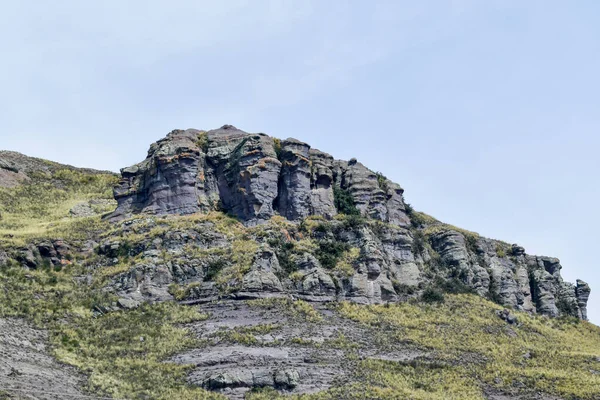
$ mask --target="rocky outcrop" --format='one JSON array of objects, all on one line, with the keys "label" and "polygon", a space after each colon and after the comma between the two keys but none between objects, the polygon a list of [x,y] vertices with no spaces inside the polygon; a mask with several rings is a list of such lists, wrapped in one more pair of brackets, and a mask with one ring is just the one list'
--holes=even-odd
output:
[{"label": "rocky outcrop", "polygon": [[311,165],[311,191],[310,195],[311,201],[311,214],[325,217],[329,219],[336,215],[337,211],[335,207],[334,198],[334,193],[333,189],[334,185],[333,165],[334,161],[333,157],[330,155],[315,149],[310,149],[309,153]]},{"label": "rocky outcrop", "polygon": [[121,170],[122,178],[118,186],[114,191],[114,196],[118,203],[117,209],[113,215],[115,218],[141,212],[152,214],[167,214],[172,213],[187,214],[196,212],[200,210],[197,194],[196,181],[200,175],[199,164],[201,157],[198,139],[200,131],[193,130],[181,131],[177,130],[172,132],[165,138],[153,144],[150,148],[147,159],[141,163]]},{"label": "rocky outcrop", "polygon": [[292,290],[296,292],[298,297],[304,300],[317,302],[332,301],[336,299],[337,293],[336,285],[331,275],[324,269],[316,258],[311,253],[305,253],[296,260],[298,268],[297,278],[292,281]]},{"label": "rocky outcrop", "polygon": [[480,237],[470,233],[466,234],[450,229],[430,235],[432,249],[440,256],[441,268],[440,272],[445,280],[456,279],[482,296],[486,296],[502,305],[523,311],[534,312],[550,316],[569,315],[586,319],[586,306],[589,293],[587,285],[582,282],[579,292],[576,286],[563,281],[560,272],[562,268],[558,259],[549,257],[528,256],[523,247],[516,245],[509,246],[505,243]]},{"label": "rocky outcrop", "polygon": [[277,257],[271,249],[266,248],[260,250],[255,256],[254,262],[251,271],[244,276],[241,289],[237,296],[240,298],[257,298],[266,297],[270,294],[274,293],[283,292],[283,287],[279,279],[275,273],[280,271],[280,267]]},{"label": "rocky outcrop", "polygon": [[577,302],[580,312],[580,318],[586,320],[587,320],[587,304],[591,291],[589,285],[585,282],[581,280],[576,280],[576,294]]},{"label": "rocky outcrop", "polygon": [[287,140],[281,143],[281,151],[279,156],[282,163],[277,208],[282,215],[291,220],[299,220],[311,215],[311,164],[309,152],[311,147],[306,144],[295,140]]},{"label": "rocky outcrop", "polygon": [[[527,255],[523,247],[485,238],[441,223],[431,218],[424,223],[412,221],[403,199],[403,189],[380,174],[372,171],[356,160],[340,161],[295,139],[278,140],[261,133],[253,134],[226,125],[213,131],[176,130],[151,146],[145,161],[121,171],[122,178],[114,193],[119,206],[110,217],[114,223],[137,214],[154,215],[204,213],[222,211],[234,216],[248,227],[267,225],[273,216],[279,215],[292,222],[301,222],[312,216],[321,217],[331,225],[328,232],[309,232],[319,249],[291,255],[286,253],[302,235],[287,235],[285,252],[271,247],[269,228],[264,232],[244,239],[256,241],[261,248],[243,274],[225,283],[227,295],[239,298],[255,298],[292,295],[312,301],[347,300],[367,304],[394,302],[417,296],[427,287],[442,285],[441,290],[470,291],[489,298],[506,307],[553,316],[570,315],[585,319],[589,288],[583,281],[574,286],[564,282],[560,274],[561,267],[559,259]],[[233,266],[236,261],[215,256],[189,257],[183,250],[204,235],[201,247],[207,251],[215,248],[231,250],[231,238],[214,237],[214,242],[205,238],[210,227],[182,233],[183,237],[166,239],[162,243],[145,245],[143,261],[114,281],[114,286],[121,298],[129,304],[170,298],[169,285],[189,285],[184,294],[185,301],[203,301],[225,295],[212,280],[214,273],[212,265]],[[340,213],[359,214],[366,219],[354,225],[344,223],[344,218],[333,218]],[[319,251],[336,253],[321,263],[317,256]],[[23,263],[35,263],[36,255],[24,252]],[[173,255],[167,263],[159,255],[165,252]],[[52,251],[40,250],[53,260]],[[347,259],[349,250],[354,248],[353,259]],[[366,221],[379,221],[383,223],[371,224]]]},{"label": "rocky outcrop", "polygon": [[[480,258],[476,257],[473,251],[469,252],[466,239],[464,235],[454,230],[448,230],[433,234],[430,238],[432,249],[439,254],[442,266],[448,268],[447,277],[458,279],[463,283],[475,290],[478,294],[483,296],[488,295],[490,288],[490,283],[494,276],[494,271],[493,267],[495,260],[489,257],[487,263],[491,268],[488,270],[480,265],[481,261],[487,254],[484,247],[479,248]],[[502,266],[496,270],[498,275],[502,275]],[[480,243],[480,247],[486,244]]]},{"label": "rocky outcrop", "polygon": [[336,164],[336,169],[340,186],[350,192],[353,198],[357,208],[361,211],[362,215],[385,222],[400,226],[410,226],[410,221],[406,214],[405,206],[402,198],[403,190],[400,186],[391,182],[385,178],[371,171],[355,159],[353,159],[348,162],[338,161]]},{"label": "rocky outcrop", "polygon": [[409,226],[400,186],[386,180],[383,184],[377,175],[359,163],[334,161],[332,157],[294,139],[279,142],[264,134],[249,134],[227,124],[219,129],[206,132],[193,129],[172,131],[167,137],[152,145],[145,161],[121,170],[122,178],[114,193],[119,206],[110,218],[115,221],[140,213],[160,215],[167,214],[187,214],[203,211],[219,210],[231,213],[250,225],[262,223],[278,213],[295,222],[313,214],[332,219],[336,212],[333,187],[337,186],[349,191],[363,215],[401,226]]}]

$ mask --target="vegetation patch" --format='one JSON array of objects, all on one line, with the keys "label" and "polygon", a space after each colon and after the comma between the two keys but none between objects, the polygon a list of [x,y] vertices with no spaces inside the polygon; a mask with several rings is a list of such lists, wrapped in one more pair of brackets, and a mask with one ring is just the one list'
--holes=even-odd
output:
[{"label": "vegetation patch", "polygon": [[339,213],[350,215],[361,215],[360,210],[356,206],[353,198],[349,191],[336,186],[334,186],[334,202],[335,206]]},{"label": "vegetation patch", "polygon": [[[173,391],[180,391],[184,387],[187,367],[165,362],[167,357],[195,345],[195,340],[186,330],[175,326],[178,324],[207,319],[207,316],[199,313],[193,308],[180,306],[174,303],[162,303],[154,305],[143,305],[136,310],[116,312],[112,312],[97,318],[81,317],[72,319],[68,325],[61,324],[56,326],[53,338],[55,353],[59,360],[75,366],[85,371],[90,371],[89,385],[92,390],[108,394],[117,398],[135,398],[146,397],[160,399],[167,399]],[[207,396],[203,390],[187,389],[191,393],[195,391],[203,396]]]},{"label": "vegetation patch", "polygon": [[[353,320],[375,328],[385,326],[389,336],[398,340],[409,341],[423,348],[435,351],[440,360],[447,360],[453,365],[459,365],[451,371],[466,397],[474,395],[470,382],[478,382],[509,391],[516,386],[569,398],[594,399],[600,391],[600,376],[591,372],[600,366],[600,328],[587,322],[575,324],[566,319],[552,319],[516,312],[521,326],[510,328],[494,313],[502,307],[474,295],[445,295],[445,303],[432,305],[407,303],[387,306],[362,306],[344,302],[339,308],[340,313]],[[479,362],[464,358],[466,354],[475,354]]]},{"label": "vegetation patch", "polygon": [[376,172],[376,174],[378,185],[380,189],[387,193],[389,189],[389,185],[387,177],[380,172]]},{"label": "vegetation patch", "polygon": [[331,270],[335,268],[341,260],[345,253],[349,252],[351,250],[351,246],[346,242],[335,240],[323,240],[318,243],[319,247],[316,252],[315,255],[320,262],[323,267]]},{"label": "vegetation patch", "polygon": [[281,160],[282,146],[281,139],[275,138],[273,138],[273,142],[274,150],[277,156],[277,159]]},{"label": "vegetation patch", "polygon": [[198,135],[196,143],[199,148],[200,149],[201,149],[203,153],[207,153],[208,152],[209,144],[208,136],[207,132],[201,131]]},{"label": "vegetation patch", "polygon": [[13,244],[20,247],[26,242],[36,238],[52,236],[65,238],[77,235],[81,235],[83,230],[94,229],[100,222],[100,217],[86,218],[80,221],[71,217],[70,212],[71,208],[77,204],[91,200],[113,200],[112,188],[118,181],[117,176],[112,174],[92,174],[65,168],[47,174],[39,173],[30,173],[31,180],[12,188],[0,188],[0,237],[4,244]]}]

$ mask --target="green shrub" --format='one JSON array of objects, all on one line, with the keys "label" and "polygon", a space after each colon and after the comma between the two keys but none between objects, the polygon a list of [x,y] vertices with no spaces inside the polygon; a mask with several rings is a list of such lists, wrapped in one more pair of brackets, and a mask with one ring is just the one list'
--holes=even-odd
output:
[{"label": "green shrub", "polygon": [[463,232],[461,232],[465,238],[466,245],[468,250],[473,253],[476,254],[478,253],[478,247],[477,243],[478,241],[478,237],[472,234],[466,234]]},{"label": "green shrub", "polygon": [[413,236],[412,251],[415,255],[424,253],[426,244],[426,237],[422,231],[420,230],[414,230],[413,232]]},{"label": "green shrub", "polygon": [[210,261],[206,267],[206,273],[205,271],[204,281],[210,281],[214,279],[218,274],[221,270],[227,266],[227,262],[224,259],[220,258],[215,260]]},{"label": "green shrub", "polygon": [[356,206],[353,198],[349,191],[338,187],[334,185],[334,200],[335,206],[339,213],[349,215],[361,215],[360,210]]},{"label": "green shrub", "polygon": [[203,151],[201,152],[207,153],[209,144],[208,140],[208,136],[206,132],[200,132],[198,135],[197,142],[197,146]]},{"label": "green shrub", "polygon": [[423,292],[421,296],[421,301],[425,302],[426,303],[444,303],[445,301],[445,297],[443,292],[438,289],[434,287],[427,287]]},{"label": "green shrub", "polygon": [[408,214],[410,218],[412,226],[418,228],[422,228],[430,225],[439,224],[440,222],[434,218],[424,213],[416,211],[410,205],[406,204],[405,206]]},{"label": "green shrub", "polygon": [[343,227],[347,230],[354,230],[364,225],[366,221],[366,219],[360,215],[360,213],[356,214],[345,215],[345,217],[343,220]]},{"label": "green shrub", "polygon": [[496,248],[496,253],[498,257],[502,258],[506,257],[507,254],[505,249],[501,245],[497,245]]},{"label": "green shrub", "polygon": [[456,277],[449,278],[445,279],[438,276],[435,281],[435,286],[445,293],[454,294],[471,294],[475,293],[474,289],[466,285],[460,278]]},{"label": "green shrub", "polygon": [[380,189],[387,193],[389,189],[389,186],[387,177],[383,175],[384,174],[380,172],[376,172],[377,182],[378,180],[378,185]]},{"label": "green shrub", "polygon": [[295,247],[294,243],[287,241],[282,238],[272,239],[268,241],[269,245],[273,248],[277,256],[278,261],[281,268],[284,272],[286,276],[296,271],[297,270],[297,266],[293,259]]},{"label": "green shrub", "polygon": [[282,144],[280,139],[276,138],[273,138],[273,141],[274,149],[278,159],[281,159],[282,148]]},{"label": "green shrub", "polygon": [[416,293],[417,287],[410,285],[403,284],[396,280],[392,280],[392,284],[394,288],[394,289],[398,295],[412,295]]},{"label": "green shrub", "polygon": [[567,301],[567,300],[561,297],[560,296],[556,302],[556,306],[560,313],[564,316],[577,316],[578,314],[578,307],[576,303]]}]

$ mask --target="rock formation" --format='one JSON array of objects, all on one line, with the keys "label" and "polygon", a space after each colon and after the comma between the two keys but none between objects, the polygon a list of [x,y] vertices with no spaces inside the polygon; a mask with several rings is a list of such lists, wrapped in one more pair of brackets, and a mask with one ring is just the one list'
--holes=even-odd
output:
[{"label": "rock formation", "polygon": [[327,154],[311,149],[309,145],[293,139],[278,141],[264,134],[248,134],[228,124],[219,129],[206,132],[192,129],[172,131],[167,137],[152,145],[145,161],[121,171],[122,179],[114,193],[119,206],[111,218],[115,221],[137,213],[156,214],[189,214],[201,211],[219,210],[231,213],[249,225],[259,224],[278,214],[296,222],[310,215],[319,215],[329,219],[337,213],[334,204],[334,185],[349,192],[363,215],[399,226],[409,226],[402,195],[403,190],[397,185],[386,180],[382,183],[377,175],[355,160],[348,163],[335,160]]},{"label": "rock formation", "polygon": [[[450,292],[470,291],[489,298],[506,307],[553,316],[570,315],[585,319],[590,288],[583,280],[574,285],[564,282],[560,274],[561,267],[559,259],[527,255],[522,247],[484,238],[476,234],[458,229],[407,208],[401,187],[367,168],[356,160],[340,161],[295,139],[279,140],[263,134],[249,134],[229,125],[210,131],[176,130],[151,146],[145,161],[121,171],[122,178],[114,193],[119,207],[108,217],[115,223],[138,214],[147,215],[186,214],[222,211],[236,217],[248,227],[266,224],[276,215],[294,223],[300,223],[310,217],[328,221],[329,231],[311,231],[322,253],[332,253],[341,248],[347,254],[350,249],[355,249],[357,256],[348,263],[345,276],[334,269],[326,256],[321,258],[313,251],[304,251],[285,260],[287,267],[282,267],[283,250],[274,243],[272,249],[261,235],[246,238],[261,244],[244,276],[238,281],[229,281],[229,297],[250,298],[291,294],[310,301],[327,301],[343,299],[365,304],[397,301],[415,296],[427,287],[439,286]],[[169,232],[158,242],[143,243],[138,251],[145,251],[144,262],[117,279],[115,284],[124,305],[134,305],[145,300],[162,300],[170,297],[168,286],[196,283],[183,298],[188,301],[202,301],[224,295],[207,274],[209,259],[193,258],[180,249],[196,241],[199,231]],[[201,246],[208,251],[232,247],[231,239],[215,235]],[[335,217],[350,212],[341,206],[350,203],[351,212],[363,218],[353,226],[348,219]],[[179,256],[178,262],[166,262],[157,256],[166,251]],[[32,264],[35,257],[26,252],[25,262]],[[219,260],[226,265],[235,265],[235,260]],[[294,240],[288,240],[284,246],[294,248]]]}]

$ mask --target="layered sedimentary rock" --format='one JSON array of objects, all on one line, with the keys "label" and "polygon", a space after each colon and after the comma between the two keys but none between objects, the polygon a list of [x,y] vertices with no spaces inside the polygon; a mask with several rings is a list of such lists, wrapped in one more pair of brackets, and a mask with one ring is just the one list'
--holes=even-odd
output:
[{"label": "layered sedimentary rock", "polygon": [[[151,146],[145,161],[122,170],[122,178],[114,193],[119,207],[110,217],[115,222],[137,214],[152,215],[206,213],[212,211],[223,211],[237,218],[249,227],[266,226],[262,235],[254,231],[247,239],[259,244],[252,262],[243,275],[225,282],[227,297],[248,298],[292,295],[312,301],[348,300],[368,304],[400,301],[419,295],[426,287],[439,286],[448,291],[471,291],[508,307],[552,316],[571,315],[585,319],[590,287],[580,280],[574,285],[564,282],[560,274],[561,267],[559,259],[528,255],[522,247],[490,239],[440,223],[432,218],[424,222],[412,217],[403,200],[403,189],[380,174],[373,172],[356,160],[340,161],[295,139],[279,140],[263,134],[251,134],[228,125],[212,131],[177,130]],[[170,297],[169,285],[192,285],[183,296],[186,301],[202,301],[223,296],[223,289],[213,281],[211,262],[233,267],[235,259],[191,258],[181,249],[196,243],[199,232],[206,237],[209,227],[204,233],[198,230],[179,233],[179,239],[171,235],[157,243],[146,244],[144,262],[115,280],[114,286],[125,304],[131,305],[146,300],[162,300]],[[317,217],[329,222],[309,232],[314,248],[290,256],[289,252],[304,233],[293,234],[282,242],[273,242],[269,225],[273,216],[280,216],[293,223],[305,221],[307,217]],[[335,216],[347,210],[336,209],[339,192],[364,219],[354,224]],[[200,245],[211,254],[226,249],[231,252],[233,239],[218,235]],[[175,261],[164,262],[159,255],[165,253],[176,254]],[[341,252],[333,263],[327,253]]]},{"label": "layered sedimentary rock", "polygon": [[172,131],[167,137],[152,145],[145,161],[121,171],[122,179],[115,191],[118,207],[111,218],[117,220],[139,213],[156,214],[189,214],[201,211],[219,210],[231,213],[250,225],[261,223],[278,214],[296,222],[312,214],[332,218],[337,212],[334,203],[334,186],[349,191],[362,215],[400,226],[409,226],[402,195],[403,191],[398,185],[388,181],[381,183],[376,174],[357,162],[334,161],[333,157],[311,148],[308,144],[292,139],[279,142],[264,134],[249,134],[227,124],[219,129],[206,132],[193,129]]}]

